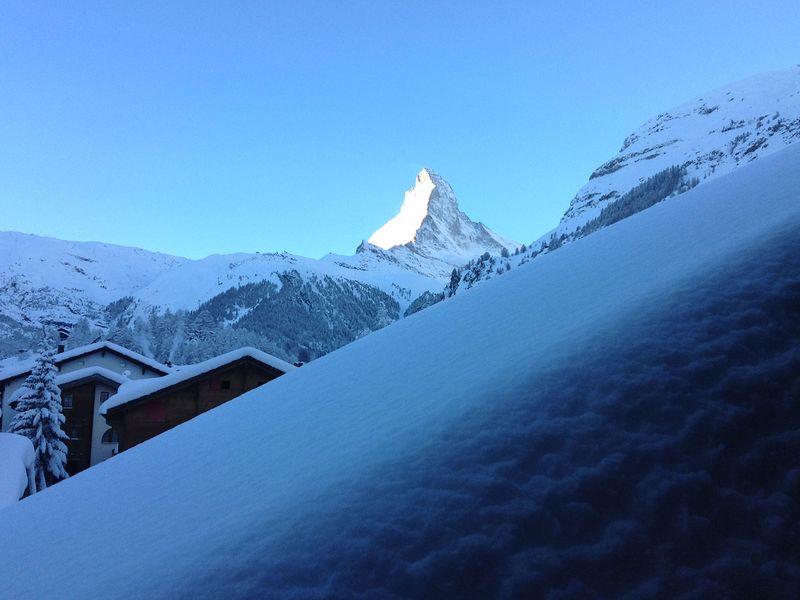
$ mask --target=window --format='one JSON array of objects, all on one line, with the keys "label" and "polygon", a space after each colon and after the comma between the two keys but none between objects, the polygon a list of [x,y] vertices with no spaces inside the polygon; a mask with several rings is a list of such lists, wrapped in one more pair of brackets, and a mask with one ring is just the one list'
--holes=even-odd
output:
[{"label": "window", "polygon": [[71,429],[70,439],[74,440],[78,440],[81,439],[81,428],[77,426],[73,426]]},{"label": "window", "polygon": [[105,444],[115,444],[119,441],[117,432],[110,428],[105,431],[102,437],[101,442]]},{"label": "window", "polygon": [[71,394],[65,394],[62,398],[62,408],[65,409],[72,409],[73,407],[73,395]]},{"label": "window", "polygon": [[109,397],[110,393],[106,391],[101,391],[100,394],[100,401],[101,403],[109,399]]},{"label": "window", "polygon": [[164,402],[160,401],[154,401],[147,405],[146,410],[146,417],[148,422],[155,423],[162,423],[166,421],[166,406]]},{"label": "window", "polygon": [[230,380],[222,380],[221,383],[221,389],[224,390],[230,390],[231,388],[231,384]]}]

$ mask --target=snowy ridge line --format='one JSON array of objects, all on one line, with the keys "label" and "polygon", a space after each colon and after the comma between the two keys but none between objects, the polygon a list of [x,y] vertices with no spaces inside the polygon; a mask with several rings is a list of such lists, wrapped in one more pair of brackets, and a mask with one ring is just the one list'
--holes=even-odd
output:
[{"label": "snowy ridge line", "polygon": [[[104,341],[82,346],[54,355],[54,361],[57,366],[61,362],[100,350],[104,348],[142,364],[152,369],[166,374],[171,372],[171,368],[153,359],[109,341]],[[0,382],[19,376],[31,370],[36,358],[23,361],[16,361],[12,358],[0,372]]]},{"label": "snowy ridge line", "polygon": [[697,178],[701,184],[730,172],[756,159],[773,153],[800,140],[800,65],[785,70],[761,74],[719,88],[673,108],[648,121],[626,138],[620,152],[593,172],[588,181],[577,193],[553,234],[567,234],[596,216],[602,208],[650,176],[673,165],[686,169],[688,178]]},{"label": "snowy ridge line", "polygon": [[[430,472],[439,451],[464,441],[457,434],[467,431],[480,443],[485,415],[509,400],[529,396],[538,376],[559,365],[580,370],[582,342],[604,339],[613,346],[615,325],[638,310],[664,308],[664,298],[677,299],[685,286],[755,250],[800,221],[797,197],[799,148],[790,148],[582,239],[486,285],[359,340],[269,384],[152,439],[11,508],[0,522],[0,579],[10,597],[24,599],[56,596],[65,589],[82,598],[101,588],[108,597],[142,596],[251,597],[268,594],[286,597],[337,597],[331,587],[354,581],[340,572],[319,572],[321,561],[335,558],[343,530],[325,516],[353,514],[352,489],[368,497],[379,516],[408,490],[392,488],[393,481],[410,481],[420,489],[421,501],[447,512],[453,494],[508,498],[513,512],[527,506],[518,481],[496,487],[491,477],[473,476],[478,456],[465,456],[447,473]],[[435,528],[437,512],[412,512],[419,503],[409,502],[397,520],[374,519],[375,538],[366,541],[355,526],[349,551],[374,548],[369,542],[381,537],[372,565],[391,559],[402,548],[420,553],[404,562],[392,563],[395,586],[441,564],[461,569],[483,558],[482,549],[512,536],[507,530],[467,529],[475,521],[462,523],[468,562],[445,563],[448,549],[409,536]],[[592,456],[599,464],[563,466],[580,478],[609,472],[624,459],[616,448],[611,455]],[[601,536],[554,558],[568,564],[582,561],[587,551],[609,539]],[[569,521],[554,522],[540,509],[530,514],[529,526],[563,530]],[[34,579],[18,577],[18,564],[30,561],[53,565]],[[534,545],[496,567],[545,560]],[[548,485],[547,452],[555,441],[544,435],[540,445],[545,465],[531,475]],[[615,522],[612,542],[636,538],[626,521]],[[455,491],[446,487],[459,468],[466,483]],[[576,479],[565,479],[561,490],[568,505]],[[604,407],[598,400],[598,414],[587,414],[587,438]],[[357,584],[375,586],[374,571],[365,570]],[[520,464],[501,461],[505,473],[520,474]],[[429,593],[424,581],[404,595]],[[658,488],[658,467],[644,484]],[[492,519],[479,506],[472,513]],[[71,508],[69,520],[61,519],[65,507]],[[431,488],[434,476],[445,481]]]},{"label": "snowy ridge line", "polygon": [[199,363],[174,368],[173,372],[162,377],[131,381],[126,380],[114,395],[100,405],[100,414],[105,415],[110,411],[129,402],[184,382],[198,376],[225,366],[231,363],[244,358],[251,358],[286,373],[297,368],[280,359],[254,348],[244,347]]}]

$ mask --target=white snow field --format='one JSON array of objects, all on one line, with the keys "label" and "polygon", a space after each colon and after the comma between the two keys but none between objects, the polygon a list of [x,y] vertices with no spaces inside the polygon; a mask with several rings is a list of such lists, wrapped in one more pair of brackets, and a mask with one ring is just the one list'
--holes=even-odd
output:
[{"label": "white snow field", "polygon": [[800,146],[790,147],[544,256],[495,280],[370,335],[0,512],[0,595],[9,598],[467,598],[796,597],[800,588],[797,497],[800,492],[800,350]]}]

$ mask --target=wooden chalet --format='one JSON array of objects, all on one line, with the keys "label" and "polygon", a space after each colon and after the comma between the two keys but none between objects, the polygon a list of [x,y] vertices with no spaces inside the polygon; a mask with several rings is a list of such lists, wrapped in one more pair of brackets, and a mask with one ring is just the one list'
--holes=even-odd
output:
[{"label": "wooden chalet", "polygon": [[123,451],[166,431],[200,414],[223,404],[284,374],[296,367],[254,348],[242,348],[196,364],[178,368],[171,374],[153,380],[130,382],[120,387],[117,393],[102,405],[101,413],[118,436],[119,451]]},{"label": "wooden chalet", "polygon": [[[119,387],[128,382],[160,378],[170,372],[170,368],[154,360],[111,342],[104,341],[60,352],[53,358],[60,373],[55,378],[56,385],[60,388],[63,413],[66,419],[61,428],[67,435],[68,459],[66,468],[69,474],[73,475],[108,458],[117,452],[117,441],[115,433],[107,425],[99,413],[100,406],[117,392]],[[33,358],[22,360],[5,360],[0,368],[0,403],[2,407],[2,430],[7,431],[16,412],[15,398],[32,368]]]}]

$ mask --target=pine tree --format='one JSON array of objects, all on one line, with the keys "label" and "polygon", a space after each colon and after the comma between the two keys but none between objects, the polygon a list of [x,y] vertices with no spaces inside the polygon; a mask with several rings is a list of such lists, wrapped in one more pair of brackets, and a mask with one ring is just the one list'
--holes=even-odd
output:
[{"label": "pine tree", "polygon": [[451,274],[450,282],[447,287],[447,296],[452,297],[456,292],[459,286],[461,280],[461,276],[458,270],[454,268]]},{"label": "pine tree", "polygon": [[67,457],[66,435],[60,427],[65,420],[62,410],[60,390],[54,381],[57,371],[53,358],[55,353],[51,350],[47,350],[40,353],[30,374],[22,386],[20,395],[17,401],[17,413],[12,420],[9,431],[28,437],[32,441],[35,451],[35,459],[34,468],[36,491],[46,489],[48,481],[53,482],[69,477],[65,469]]},{"label": "pine tree", "polygon": [[120,321],[109,331],[107,338],[110,341],[135,352],[144,353],[140,343],[136,339],[132,330],[126,325]]},{"label": "pine tree", "polygon": [[100,330],[93,328],[86,317],[82,317],[72,328],[66,343],[66,349],[71,349],[92,343],[98,340],[101,336]]}]

